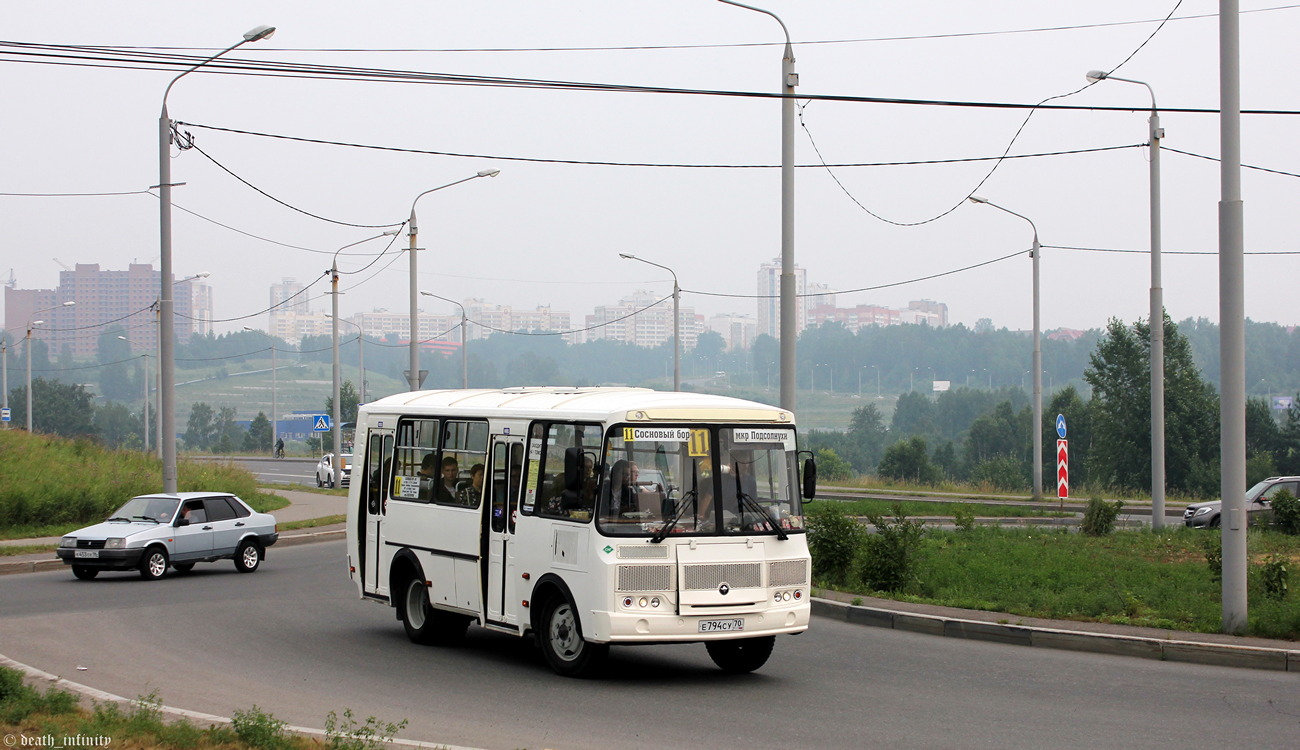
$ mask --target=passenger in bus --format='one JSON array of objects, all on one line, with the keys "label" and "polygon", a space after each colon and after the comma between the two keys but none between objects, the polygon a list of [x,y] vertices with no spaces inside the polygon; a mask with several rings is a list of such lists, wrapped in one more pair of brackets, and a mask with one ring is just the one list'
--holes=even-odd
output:
[{"label": "passenger in bus", "polygon": [[607,515],[612,518],[619,518],[623,513],[639,511],[638,490],[634,483],[636,469],[634,464],[621,458],[613,465],[607,482],[606,501]]},{"label": "passenger in bus", "polygon": [[428,502],[434,499],[439,478],[436,469],[437,462],[435,453],[431,452],[424,456],[417,474],[419,481],[419,499],[424,502]]},{"label": "passenger in bus", "polygon": [[455,503],[457,495],[457,481],[459,474],[458,460],[453,456],[448,455],[443,458],[441,466],[441,480],[437,485],[437,494],[436,501],[440,503]]},{"label": "passenger in bus", "polygon": [[482,496],[485,470],[484,464],[478,463],[471,466],[469,482],[462,485],[457,494],[460,504],[476,508]]}]

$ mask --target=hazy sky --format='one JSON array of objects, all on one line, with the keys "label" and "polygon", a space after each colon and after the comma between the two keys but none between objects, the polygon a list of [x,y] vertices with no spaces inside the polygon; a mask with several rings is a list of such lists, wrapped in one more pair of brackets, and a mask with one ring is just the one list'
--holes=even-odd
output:
[{"label": "hazy sky", "polygon": [[[754,295],[757,267],[780,253],[780,101],[740,97],[195,74],[177,83],[167,100],[172,118],[197,125],[406,150],[368,150],[185,127],[210,157],[253,186],[301,211],[347,224],[386,225],[405,220],[416,194],[493,167],[502,173],[427,195],[419,201],[420,287],[445,297],[568,310],[575,319],[639,289],[667,296],[672,282],[660,269],[617,258],[625,251],[673,268],[696,311],[755,313],[755,300],[698,294]],[[6,42],[179,49],[209,55],[261,23],[279,28],[274,38],[242,47],[225,58],[481,76],[744,92],[775,92],[781,83],[781,29],[770,17],[710,0],[594,0],[370,3],[272,0],[203,3],[4,0]],[[844,290],[896,285],[839,295],[840,307],[869,303],[900,307],[921,298],[946,302],[953,322],[1030,327],[1030,262],[1027,255],[924,281],[903,282],[987,262],[1030,247],[1031,228],[1015,216],[963,202],[995,165],[990,161],[901,166],[814,166],[981,158],[1002,155],[1029,113],[1025,110],[801,100],[796,193],[795,258],[811,280]],[[1143,2],[766,0],[794,38],[800,94],[1031,104],[1082,88],[1090,68],[1114,71],[1153,85],[1161,108],[1218,108],[1217,3],[1206,0]],[[1005,160],[976,192],[1035,221],[1042,240],[1043,327],[1089,328],[1147,317],[1149,280],[1146,148]],[[5,95],[0,193],[142,192],[158,182],[157,121],[163,90],[176,72],[36,64],[6,43],[0,56],[0,89]],[[383,231],[328,222],[285,207],[237,180],[196,150],[173,151],[176,275],[210,271],[219,331],[264,326],[269,286],[288,276],[309,283],[323,275],[335,250]],[[110,197],[0,197],[0,276],[28,289],[57,286],[60,264],[99,263],[102,270],[158,261],[158,201],[140,194]],[[1173,318],[1218,318],[1217,162],[1167,151],[1163,154],[1165,303]],[[1135,111],[1037,111],[1009,150],[1021,155],[1144,144],[1150,99],[1144,87],[1108,80],[1053,104],[1133,107]],[[1243,0],[1242,26],[1242,108],[1299,111],[1299,4]],[[1300,178],[1247,169],[1243,174],[1247,253],[1300,253],[1295,221]],[[406,235],[380,260],[385,241],[364,242],[339,257],[344,276],[341,312],[408,308]],[[1256,320],[1300,324],[1293,288],[1300,254],[1247,255],[1247,315]],[[1244,115],[1242,162],[1300,174],[1296,116]],[[1167,148],[1218,157],[1216,113],[1163,113]],[[327,309],[324,282],[313,287],[313,309]],[[453,306],[425,298],[422,310],[450,314]],[[619,162],[658,166],[609,166],[571,162]],[[1175,17],[1147,41],[1171,10]]]}]

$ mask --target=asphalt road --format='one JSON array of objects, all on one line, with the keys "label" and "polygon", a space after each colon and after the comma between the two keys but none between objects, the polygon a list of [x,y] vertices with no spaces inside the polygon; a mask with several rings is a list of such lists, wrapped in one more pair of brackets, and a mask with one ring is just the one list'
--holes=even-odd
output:
[{"label": "asphalt road", "polygon": [[156,694],[167,705],[224,716],[255,705],[294,725],[321,727],[328,712],[351,708],[358,719],[409,720],[403,738],[482,748],[658,748],[671,747],[990,748],[1207,747],[1294,748],[1300,733],[1300,691],[1294,674],[1171,663],[949,639],[817,619],[807,634],[780,638],[771,661],[755,675],[727,676],[716,670],[700,645],[615,648],[607,677],[594,681],[555,677],[529,643],[471,627],[466,643],[455,650],[409,644],[390,609],[358,600],[346,577],[341,541],[273,549],[258,573],[240,576],[228,562],[197,566],[192,574],[147,583],[134,574],[103,574],[94,581],[76,581],[67,570],[0,578],[0,653],[21,662],[121,696]]},{"label": "asphalt road", "polygon": [[281,484],[315,486],[315,471],[319,459],[295,458],[287,457],[283,459],[229,457],[221,460],[228,460],[255,474],[259,482],[267,484]]}]

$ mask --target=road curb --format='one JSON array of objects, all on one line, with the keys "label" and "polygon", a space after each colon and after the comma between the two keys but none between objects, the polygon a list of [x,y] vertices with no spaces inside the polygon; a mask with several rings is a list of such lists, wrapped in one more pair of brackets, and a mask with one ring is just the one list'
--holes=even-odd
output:
[{"label": "road curb", "polygon": [[1209,643],[1074,631],[1014,624],[994,623],[936,615],[901,612],[875,607],[856,605],[813,597],[811,604],[813,615],[860,625],[888,628],[925,634],[1043,648],[1048,648],[1209,665],[1282,671],[1300,672],[1300,650]]}]

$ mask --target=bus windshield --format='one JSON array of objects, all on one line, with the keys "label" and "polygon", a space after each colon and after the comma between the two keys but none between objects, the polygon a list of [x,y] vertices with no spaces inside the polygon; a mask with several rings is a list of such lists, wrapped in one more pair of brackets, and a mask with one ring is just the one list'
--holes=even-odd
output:
[{"label": "bus windshield", "polygon": [[739,535],[772,534],[781,537],[804,528],[804,520],[798,486],[795,430],[783,427],[619,426],[612,428],[606,438],[598,492],[597,519],[601,533],[613,536],[652,536],[656,541],[671,535]]}]

